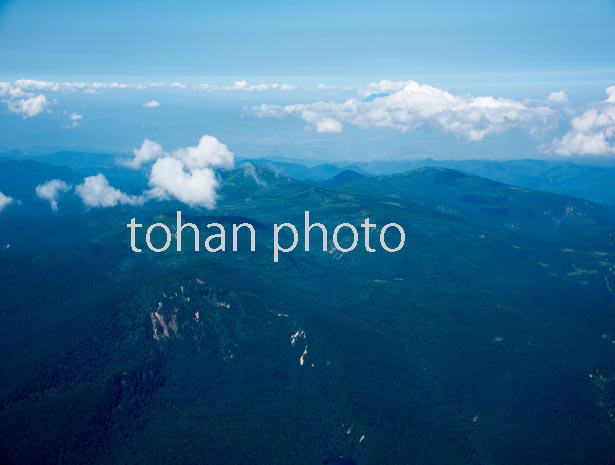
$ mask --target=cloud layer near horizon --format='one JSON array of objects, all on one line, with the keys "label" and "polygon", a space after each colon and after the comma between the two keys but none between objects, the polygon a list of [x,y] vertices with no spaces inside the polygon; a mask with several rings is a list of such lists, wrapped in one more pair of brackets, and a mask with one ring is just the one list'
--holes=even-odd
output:
[{"label": "cloud layer near horizon", "polygon": [[604,101],[592,104],[588,109],[570,121],[571,129],[560,139],[556,139],[553,144],[556,153],[563,156],[578,155],[615,155],[615,86],[611,86],[606,89],[607,97]]},{"label": "cloud layer near horizon", "polygon": [[414,130],[424,126],[430,126],[465,138],[471,141],[478,141],[490,134],[503,132],[513,128],[521,128],[530,131],[536,126],[545,125],[555,112],[545,104],[532,104],[511,99],[482,96],[477,97],[455,95],[439,88],[413,81],[382,81],[370,84],[363,93],[364,99],[353,98],[342,102],[322,102],[288,105],[262,105],[252,109],[257,116],[279,118],[290,116],[301,118],[320,133],[342,133],[344,124],[367,128],[390,128],[404,132]]},{"label": "cloud layer near horizon", "polygon": [[[481,95],[462,95],[452,93],[444,89],[410,80],[372,82],[363,87],[333,86],[320,83],[311,87],[271,82],[251,83],[246,80],[238,80],[229,85],[204,83],[189,85],[181,82],[161,83],[84,82],[78,81],[57,82],[28,79],[19,79],[11,82],[0,82],[0,101],[5,104],[8,112],[19,115],[23,120],[50,113],[63,97],[69,92],[94,93],[129,90],[145,92],[144,98],[135,104],[149,109],[159,108],[158,89],[165,88],[167,93],[228,91],[243,92],[287,91],[298,89],[324,91],[333,99],[337,96],[340,100],[305,101],[287,104],[263,104],[249,107],[249,113],[261,118],[296,118],[307,123],[307,127],[319,134],[339,134],[350,126],[364,129],[387,128],[404,133],[421,130],[454,135],[470,144],[483,140],[491,135],[512,131],[523,132],[533,138],[535,151],[549,155],[573,156],[578,155],[615,155],[615,86],[607,87],[607,99],[576,108],[569,102],[568,95],[562,90],[553,91],[542,100],[518,99]],[[125,166],[137,169],[166,155],[160,146],[146,144],[135,151],[135,158],[124,162]],[[85,116],[64,108],[64,114],[69,114],[69,122],[62,121],[59,126],[66,129],[78,129]],[[166,106],[153,113],[162,115],[168,110]],[[357,96],[349,98],[350,92],[356,92]],[[173,151],[170,156],[178,157]]]},{"label": "cloud layer near horizon", "polygon": [[125,90],[129,89],[138,90],[161,88],[167,88],[181,90],[189,89],[211,91],[244,91],[248,92],[273,90],[288,91],[300,89],[301,86],[285,83],[272,82],[268,83],[264,82],[253,84],[244,79],[235,81],[231,84],[225,85],[202,83],[191,85],[180,82],[153,82],[127,83],[114,81],[110,82],[90,81],[69,81],[61,82],[31,79],[18,79],[11,82],[0,82],[0,89],[10,90],[17,93],[38,92],[72,92],[79,91],[87,93],[95,93],[107,90]]},{"label": "cloud layer near horizon", "polygon": [[[291,91],[301,88],[297,85],[282,83],[262,83],[252,84],[245,80],[239,80],[230,85],[222,85],[203,83],[190,86],[181,82],[164,83],[160,82],[137,83],[107,82],[94,82],[72,81],[61,82],[30,79],[18,79],[11,82],[0,81],[0,100],[6,105],[9,112],[21,116],[25,119],[31,118],[47,112],[51,112],[51,107],[55,102],[47,97],[45,93],[50,94],[78,92],[86,94],[97,94],[107,90],[153,90],[163,88],[185,91],[189,89],[196,91],[204,91],[208,92],[221,91],[259,92],[264,91]],[[158,108],[160,104],[159,100],[151,99],[142,104],[144,108]],[[79,126],[80,115],[72,113],[77,116],[66,128],[75,128]]]}]

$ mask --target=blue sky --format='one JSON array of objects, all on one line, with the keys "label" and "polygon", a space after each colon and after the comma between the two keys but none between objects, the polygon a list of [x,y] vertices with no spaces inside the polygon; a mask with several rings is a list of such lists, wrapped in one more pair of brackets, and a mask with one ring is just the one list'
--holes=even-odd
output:
[{"label": "blue sky", "polygon": [[[211,132],[243,156],[295,156],[338,160],[429,156],[443,158],[491,157],[500,158],[615,154],[615,105],[608,90],[615,82],[615,4],[614,0],[567,1],[467,2],[335,1],[287,2],[119,1],[93,2],[22,0],[0,2],[0,111],[0,150],[19,149],[46,151],[64,148],[128,153],[145,138],[156,139],[166,146],[185,146]],[[385,79],[397,84],[375,85]],[[45,81],[27,84],[22,79]],[[159,104],[144,108],[152,100]]]},{"label": "blue sky", "polygon": [[275,77],[377,79],[405,79],[411,76],[469,75],[479,79],[500,73],[514,73],[536,78],[565,79],[590,70],[592,77],[604,77],[615,70],[615,4],[612,0],[564,1],[518,1],[512,2],[435,0],[428,2],[394,1],[313,1],[301,3],[284,1],[118,1],[92,2],[29,0],[9,1],[0,8],[0,59],[3,77],[11,79],[28,75],[50,79],[100,77],[124,78],[148,76],[182,78],[207,76],[236,78]]}]

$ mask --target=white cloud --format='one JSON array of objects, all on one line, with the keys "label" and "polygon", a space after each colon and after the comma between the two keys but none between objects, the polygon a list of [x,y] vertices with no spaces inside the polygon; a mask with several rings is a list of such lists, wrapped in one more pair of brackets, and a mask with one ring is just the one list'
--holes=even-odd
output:
[{"label": "white cloud", "polygon": [[227,146],[212,136],[206,135],[201,138],[196,146],[177,149],[163,158],[158,159],[152,168],[149,178],[151,189],[149,195],[154,198],[163,199],[173,198],[194,207],[214,208],[217,197],[217,191],[220,185],[215,172],[215,168],[232,169],[234,165],[234,156]]},{"label": "white cloud", "polygon": [[252,163],[246,162],[240,167],[243,169],[245,177],[249,177],[253,179],[257,185],[263,186],[265,187],[267,186],[266,182],[259,177],[257,171],[255,167]]},{"label": "white cloud", "polygon": [[38,94],[40,95],[29,97],[9,100],[7,103],[9,111],[16,114],[22,115],[24,119],[36,116],[45,111],[49,102],[43,94]]},{"label": "white cloud", "polygon": [[85,82],[75,81],[59,82],[28,79],[19,79],[12,82],[4,82],[0,83],[0,96],[6,95],[9,92],[16,94],[21,92],[25,93],[40,92],[68,92],[79,91],[90,94],[93,93],[98,93],[104,90],[119,90],[132,89],[141,90],[149,88],[162,87],[177,88],[182,90],[187,89],[186,85],[180,82],[175,82],[168,84],[158,82],[146,83],[99,82]]},{"label": "white cloud", "polygon": [[234,155],[225,144],[221,143],[218,139],[212,136],[206,135],[201,137],[197,146],[193,147],[187,147],[178,149],[173,152],[174,157],[181,160],[189,169],[212,167],[217,168],[231,169],[234,164]]},{"label": "white cloud", "polygon": [[331,85],[322,83],[318,83],[316,87],[316,90],[326,91],[329,90],[341,90],[346,91],[351,90],[354,88],[351,86],[347,86]]},{"label": "white cloud", "polygon": [[343,131],[343,127],[340,122],[330,118],[326,118],[324,119],[320,119],[315,121],[316,131],[319,133],[340,133]]},{"label": "white cloud", "polygon": [[193,87],[198,90],[202,90],[211,91],[218,90],[218,87],[215,85],[210,84],[206,83],[202,83],[195,86]]},{"label": "white cloud", "polygon": [[229,91],[244,91],[248,92],[273,90],[290,91],[298,89],[299,87],[293,84],[279,83],[266,83],[250,84],[245,80],[238,80],[233,83],[233,85],[226,85],[221,87],[212,84],[206,83],[195,85],[193,89],[209,91],[216,91],[220,90]]},{"label": "white cloud", "polygon": [[180,159],[169,157],[159,159],[153,166],[149,179],[149,183],[152,188],[149,195],[154,198],[165,199],[174,198],[193,207],[214,208],[217,197],[217,190],[219,186],[219,182],[213,169],[205,168],[189,170]]},{"label": "white cloud", "polygon": [[413,81],[396,81],[382,80],[378,82],[369,83],[366,89],[360,91],[360,94],[364,96],[370,96],[376,94],[396,92],[403,89],[408,83]]},{"label": "white cloud", "polygon": [[57,90],[84,90],[82,91],[91,90],[96,90],[96,91],[108,89],[130,89],[141,88],[144,86],[140,84],[129,84],[117,82],[66,82],[64,83],[58,84]]},{"label": "white cloud", "polygon": [[72,187],[62,180],[57,179],[53,179],[37,186],[36,185],[35,191],[38,197],[44,200],[49,201],[51,209],[56,212],[58,208],[58,202],[60,193],[64,192],[68,192]]},{"label": "white cloud", "polygon": [[77,113],[74,113],[70,114],[69,118],[71,121],[71,123],[65,127],[69,129],[73,129],[79,127],[81,121],[83,117],[83,115]]},{"label": "white cloud", "polygon": [[120,162],[122,165],[133,169],[138,169],[143,165],[162,157],[164,153],[162,146],[158,143],[150,140],[146,138],[140,147],[133,150],[134,157],[132,159]]},{"label": "white cloud", "polygon": [[140,196],[129,195],[111,186],[105,176],[99,173],[95,176],[91,176],[84,178],[83,183],[77,186],[75,190],[78,195],[86,206],[93,207],[113,207],[119,205],[139,205],[144,202],[144,198]]},{"label": "white cloud", "polygon": [[607,99],[592,105],[581,114],[570,120],[571,130],[560,139],[553,140],[554,149],[557,154],[566,156],[575,155],[610,155],[615,154],[615,85],[606,89]]},{"label": "white cloud", "polygon": [[128,167],[136,169],[148,163],[163,157],[167,156],[181,160],[189,169],[204,168],[208,167],[229,169],[234,166],[234,156],[227,146],[212,136],[206,135],[201,137],[197,145],[179,148],[170,153],[165,152],[162,146],[157,142],[145,139],[140,147],[133,151],[134,157],[127,161],[122,161],[121,164]]},{"label": "white cloud", "polygon": [[549,102],[554,103],[567,103],[568,99],[568,98],[567,94],[563,91],[559,91],[557,92],[553,92],[549,95],[548,100]]},{"label": "white cloud", "polygon": [[18,87],[11,87],[8,89],[8,93],[9,97],[14,98],[20,98],[28,96],[30,96],[29,94],[25,92],[22,88]]},{"label": "white cloud", "polygon": [[20,115],[25,119],[37,116],[48,109],[50,103],[44,94],[36,94],[29,92],[28,83],[31,80],[19,80],[14,83],[4,82],[0,82],[0,97],[2,97],[2,102],[6,104],[9,112]]},{"label": "white cloud", "polygon": [[[404,132],[426,126],[432,127],[461,136],[473,141],[478,141],[490,134],[502,132],[514,128],[523,128],[530,131],[534,125],[543,124],[553,115],[553,110],[543,105],[532,105],[510,99],[485,96],[458,96],[441,89],[412,81],[391,82],[383,81],[369,85],[364,94],[374,97],[366,100],[350,99],[343,102],[322,102],[281,106],[273,105],[262,105],[253,109],[258,117],[279,117],[292,116],[300,118],[316,128],[317,132],[341,132],[343,123],[366,128],[391,128]],[[391,92],[380,95],[384,91]]]},{"label": "white cloud", "polygon": [[0,212],[3,210],[15,200],[11,197],[6,195],[1,192],[0,193]]},{"label": "white cloud", "polygon": [[157,199],[175,199],[194,207],[214,208],[217,197],[217,192],[220,184],[215,169],[232,169],[234,165],[234,156],[227,146],[211,135],[203,135],[196,146],[183,147],[170,152],[165,152],[162,146],[157,142],[145,139],[140,147],[134,150],[134,157],[127,161],[120,161],[122,165],[130,168],[137,169],[149,163],[154,162],[148,174],[149,190],[140,196],[140,200]]},{"label": "white cloud", "polygon": [[236,81],[232,87],[232,89],[237,90],[257,90],[257,87],[249,86],[246,80],[239,80],[241,81]]},{"label": "white cloud", "polygon": [[40,91],[54,92],[76,90],[89,90],[118,89],[143,88],[143,84],[130,84],[115,82],[64,82],[62,83],[58,82],[29,79],[20,79],[13,82],[13,86],[28,90],[29,91]]},{"label": "white cloud", "polygon": [[160,102],[156,100],[150,100],[152,101],[145,102],[143,105],[143,107],[148,108],[156,108],[160,106]]},{"label": "white cloud", "polygon": [[222,88],[225,90],[231,90],[252,92],[255,91],[263,91],[274,90],[289,91],[294,90],[298,88],[298,86],[290,84],[268,83],[250,84],[245,80],[234,81],[236,82],[231,86],[226,86]]},{"label": "white cloud", "polygon": [[2,81],[0,81],[0,96],[4,96],[8,93],[12,86],[11,83]]},{"label": "white cloud", "polygon": [[20,79],[13,82],[16,87],[33,91],[59,91],[62,85],[56,82],[36,80],[30,79]]},{"label": "white cloud", "polygon": [[[10,96],[11,98],[32,97],[34,93],[82,92],[86,94],[97,94],[105,90],[123,90],[127,89],[140,90],[163,87],[181,90],[187,90],[189,86],[181,82],[164,83],[160,82],[129,83],[117,82],[102,82],[96,81],[92,82],[74,81],[59,82],[30,79],[19,79],[12,82],[0,82],[0,97]],[[206,83],[194,85],[192,89],[211,91],[225,90],[238,91],[264,91],[271,90],[290,91],[300,88],[296,85],[285,83],[266,83],[250,84],[245,80],[239,80],[230,85],[222,86]],[[147,103],[143,106],[153,108],[159,105]]]}]

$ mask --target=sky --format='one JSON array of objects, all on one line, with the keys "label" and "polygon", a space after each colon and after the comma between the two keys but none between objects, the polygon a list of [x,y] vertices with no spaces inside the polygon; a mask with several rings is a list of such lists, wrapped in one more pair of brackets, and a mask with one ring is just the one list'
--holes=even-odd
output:
[{"label": "sky", "polygon": [[611,0],[568,1],[462,2],[439,0],[428,2],[394,1],[313,1],[304,3],[273,1],[109,1],[101,2],[0,0],[0,99],[0,150],[50,151],[64,149],[129,153],[147,137],[173,147],[194,145],[204,133],[214,135],[243,157],[282,156],[336,160],[390,159],[408,157],[461,158],[499,158],[615,155],[615,94],[608,89],[615,84],[615,2]]},{"label": "sky", "polygon": [[398,1],[333,1],[313,0],[309,2],[265,1],[117,1],[93,2],[29,0],[3,1],[0,14],[0,58],[5,78],[20,78],[25,74],[48,79],[98,77],[227,77],[238,79],[294,76],[309,79],[320,77],[379,79],[406,79],[414,75],[435,76],[440,74],[477,76],[504,73],[536,75],[544,72],[554,79],[566,78],[579,71],[610,72],[615,71],[615,27],[615,3],[611,0],[590,0],[582,2],[559,0],[501,2],[436,0],[428,2]]}]

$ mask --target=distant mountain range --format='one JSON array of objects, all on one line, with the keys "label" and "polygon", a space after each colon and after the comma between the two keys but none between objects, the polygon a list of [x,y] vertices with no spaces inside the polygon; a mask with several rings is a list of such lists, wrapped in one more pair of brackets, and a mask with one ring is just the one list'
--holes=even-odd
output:
[{"label": "distant mountain range", "polygon": [[292,163],[287,161],[279,162],[268,160],[249,160],[253,163],[276,170],[285,175],[299,179],[315,181],[323,181],[336,175],[345,170],[349,170],[368,176],[399,173],[425,167],[434,167],[449,168],[522,188],[562,194],[590,200],[608,205],[615,205],[615,167],[610,164],[597,164],[594,160],[591,165],[566,161],[535,160],[494,161],[488,160],[443,160],[421,159],[409,161],[360,162],[336,165],[328,164],[304,165],[299,161]]},{"label": "distant mountain range", "polygon": [[[536,160],[532,159],[503,161],[487,160],[443,160],[425,159],[373,162],[332,163],[280,157],[280,159],[239,159],[238,164],[249,162],[294,179],[317,182],[328,181],[344,171],[352,171],[367,177],[400,173],[426,167],[436,167],[453,169],[521,188],[556,193],[589,200],[607,205],[615,205],[615,165],[607,160],[598,159],[550,160]],[[31,160],[70,168],[79,173],[94,174],[99,171],[104,171],[108,178],[143,187],[143,181],[132,172],[117,167],[117,161],[121,156],[112,154],[64,151],[49,154],[35,155],[13,152],[0,154],[0,160]]]}]

